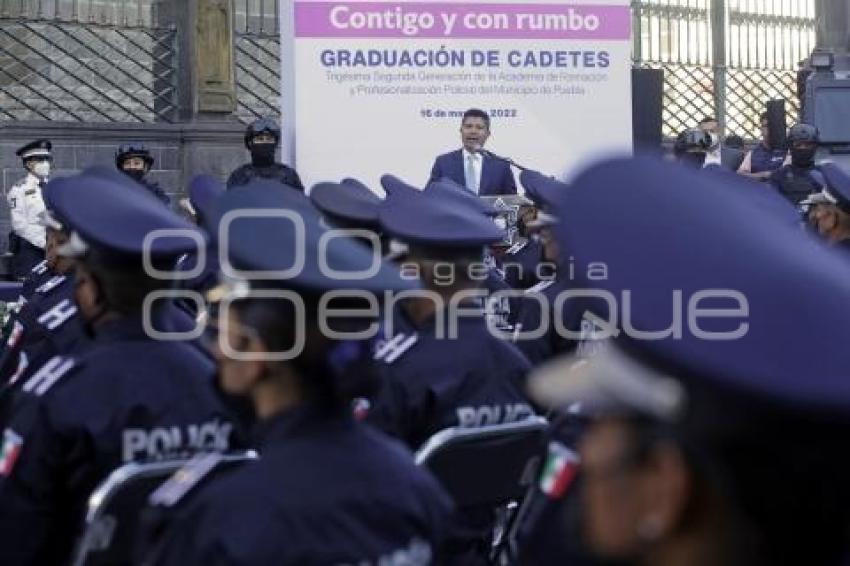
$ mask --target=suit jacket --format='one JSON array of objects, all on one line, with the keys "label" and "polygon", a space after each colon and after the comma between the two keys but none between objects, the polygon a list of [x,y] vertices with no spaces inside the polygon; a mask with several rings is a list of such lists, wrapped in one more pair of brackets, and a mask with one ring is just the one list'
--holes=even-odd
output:
[{"label": "suit jacket", "polygon": [[[481,179],[479,189],[479,196],[489,196],[503,194],[517,194],[514,177],[509,165],[503,161],[483,155]],[[431,171],[430,181],[436,181],[443,178],[448,178],[462,186],[466,186],[465,175],[465,169],[462,150],[458,149],[438,156],[435,161]]]}]

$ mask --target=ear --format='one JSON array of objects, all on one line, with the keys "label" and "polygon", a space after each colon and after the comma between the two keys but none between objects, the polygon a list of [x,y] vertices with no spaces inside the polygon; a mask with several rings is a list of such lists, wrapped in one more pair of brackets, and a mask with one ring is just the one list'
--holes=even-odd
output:
[{"label": "ear", "polygon": [[673,442],[662,442],[654,447],[649,457],[642,482],[645,499],[643,520],[652,525],[652,537],[667,538],[686,520],[685,515],[692,497],[692,474],[680,449]]}]

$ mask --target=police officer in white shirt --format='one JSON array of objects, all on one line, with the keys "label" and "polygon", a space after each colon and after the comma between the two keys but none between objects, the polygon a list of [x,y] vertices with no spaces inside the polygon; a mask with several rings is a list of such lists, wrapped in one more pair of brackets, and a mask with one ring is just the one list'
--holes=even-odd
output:
[{"label": "police officer in white shirt", "polygon": [[24,278],[34,266],[43,260],[46,235],[44,227],[39,215],[45,210],[42,194],[42,187],[48,180],[52,164],[51,141],[44,139],[39,139],[20,148],[16,153],[22,160],[27,173],[25,177],[9,189],[6,196],[10,211],[12,230],[9,237],[9,251],[13,253],[12,266],[12,275],[16,278]]}]

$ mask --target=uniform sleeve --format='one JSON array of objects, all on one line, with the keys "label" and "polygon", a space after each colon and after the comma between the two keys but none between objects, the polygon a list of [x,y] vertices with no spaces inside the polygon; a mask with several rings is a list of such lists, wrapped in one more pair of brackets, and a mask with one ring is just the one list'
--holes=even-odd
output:
[{"label": "uniform sleeve", "polygon": [[[37,223],[36,214],[40,211],[31,209],[28,205],[26,192],[29,184],[23,183],[12,188],[7,195],[7,198],[10,210],[12,229],[15,233],[35,246],[43,249],[45,246],[45,229]],[[36,186],[34,190],[39,190]]]},{"label": "uniform sleeve", "polygon": [[79,520],[68,508],[61,508],[61,503],[68,501],[63,485],[70,481],[68,461],[77,452],[58,431],[51,419],[46,404],[34,399],[26,410],[18,412],[3,434],[2,474],[0,478],[0,537],[4,566],[40,564],[51,564],[67,560]]}]

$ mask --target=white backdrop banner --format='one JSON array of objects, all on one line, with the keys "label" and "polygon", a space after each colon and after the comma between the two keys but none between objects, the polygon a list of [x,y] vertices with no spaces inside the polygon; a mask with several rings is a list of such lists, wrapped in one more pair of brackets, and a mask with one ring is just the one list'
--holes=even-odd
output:
[{"label": "white backdrop banner", "polygon": [[294,162],[306,185],[353,176],[375,187],[381,174],[392,173],[418,186],[425,185],[435,156],[460,147],[460,118],[466,108],[479,108],[491,114],[491,133],[486,148],[546,174],[566,179],[579,166],[600,156],[631,151],[631,20],[629,0],[565,1],[548,3],[523,1],[438,1],[419,2],[287,0],[282,3],[282,110],[284,133],[283,158]]}]

